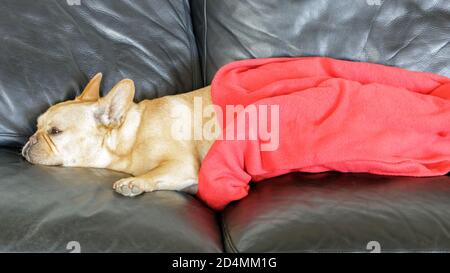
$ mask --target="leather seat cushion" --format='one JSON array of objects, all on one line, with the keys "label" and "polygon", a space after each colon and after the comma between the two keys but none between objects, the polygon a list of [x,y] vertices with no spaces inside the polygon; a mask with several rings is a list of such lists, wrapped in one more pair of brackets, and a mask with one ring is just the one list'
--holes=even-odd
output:
[{"label": "leather seat cushion", "polygon": [[70,252],[66,249],[68,242],[75,241],[80,243],[82,252],[222,252],[221,232],[215,214],[194,197],[183,193],[171,191],[161,191],[150,193],[134,198],[123,197],[112,190],[112,183],[127,175],[102,169],[68,168],[37,166],[29,164],[14,150],[0,149],[0,252]]},{"label": "leather seat cushion", "polygon": [[380,176],[365,174],[343,174],[331,172],[318,174],[305,174],[295,173],[266,181],[255,183],[248,196],[239,202],[229,206],[224,212],[222,221],[227,252],[369,252],[366,248],[369,242],[375,241],[380,244],[382,252],[424,251],[450,251],[450,177],[419,178]]}]

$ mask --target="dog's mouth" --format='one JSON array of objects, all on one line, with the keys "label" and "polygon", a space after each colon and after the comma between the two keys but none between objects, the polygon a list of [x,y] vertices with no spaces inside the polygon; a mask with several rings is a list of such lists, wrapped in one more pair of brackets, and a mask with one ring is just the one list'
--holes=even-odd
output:
[{"label": "dog's mouth", "polygon": [[52,158],[39,156],[38,155],[40,154],[35,152],[37,151],[32,151],[32,149],[37,143],[37,141],[33,142],[35,141],[29,140],[23,147],[21,153],[22,155],[29,163],[42,165],[53,166],[62,166],[63,164],[57,160],[53,160],[52,162]]}]

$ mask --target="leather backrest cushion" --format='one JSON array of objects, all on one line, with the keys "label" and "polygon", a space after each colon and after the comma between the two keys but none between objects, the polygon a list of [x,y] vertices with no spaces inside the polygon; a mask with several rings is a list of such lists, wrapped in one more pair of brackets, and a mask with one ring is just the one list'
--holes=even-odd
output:
[{"label": "leather backrest cushion", "polygon": [[414,70],[435,72],[450,77],[450,1],[444,0],[341,0],[337,1],[319,0],[285,0],[281,1],[263,0],[230,1],[216,0],[191,0],[195,30],[197,35],[199,49],[202,59],[205,82],[210,82],[219,67],[227,63],[239,59],[284,56],[325,56],[350,60],[365,61],[397,66]]},{"label": "leather backrest cushion", "polygon": [[188,91],[201,87],[201,76],[197,51],[191,22],[189,0],[172,1],[134,0],[70,0],[46,1],[24,0],[2,0],[0,7],[0,146],[21,145],[34,130],[37,116],[54,103],[74,98],[96,72],[103,72],[102,94],[106,93],[115,83],[124,78],[131,78],[136,82],[136,101],[146,98],[151,98]]}]

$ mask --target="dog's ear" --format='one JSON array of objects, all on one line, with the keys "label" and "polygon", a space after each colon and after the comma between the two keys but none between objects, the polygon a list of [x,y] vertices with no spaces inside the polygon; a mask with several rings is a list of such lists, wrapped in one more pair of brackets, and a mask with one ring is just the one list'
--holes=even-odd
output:
[{"label": "dog's ear", "polygon": [[118,126],[122,123],[125,116],[129,108],[133,102],[135,91],[135,87],[133,81],[129,79],[124,79],[115,85],[112,89],[106,96],[101,98],[98,102],[98,107],[95,113],[95,117],[98,123],[108,127],[114,127]]},{"label": "dog's ear", "polygon": [[102,78],[102,73],[97,73],[88,83],[83,91],[75,100],[80,101],[96,101],[99,99],[100,95],[100,86]]}]

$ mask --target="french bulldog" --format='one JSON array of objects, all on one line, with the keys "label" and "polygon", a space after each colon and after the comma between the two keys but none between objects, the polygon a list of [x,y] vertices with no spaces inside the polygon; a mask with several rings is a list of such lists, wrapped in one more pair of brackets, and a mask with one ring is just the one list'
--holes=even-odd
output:
[{"label": "french bulldog", "polygon": [[[194,98],[200,99],[204,105],[211,105],[210,86],[192,92],[149,100],[144,100],[138,103],[134,102],[135,87],[132,80],[125,79],[116,84],[105,97],[100,97],[100,86],[103,74],[99,73],[93,77],[79,96],[72,100],[62,102],[52,106],[38,118],[36,131],[22,149],[22,154],[30,163],[55,166],[105,168],[133,175],[117,181],[113,184],[113,189],[120,194],[132,197],[143,193],[158,190],[177,190],[196,194],[199,168],[214,139],[177,138],[173,136],[174,124],[189,124],[191,117],[187,115],[174,115],[177,109],[194,109]],[[207,120],[215,122],[215,117],[213,112]]]}]

